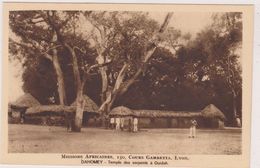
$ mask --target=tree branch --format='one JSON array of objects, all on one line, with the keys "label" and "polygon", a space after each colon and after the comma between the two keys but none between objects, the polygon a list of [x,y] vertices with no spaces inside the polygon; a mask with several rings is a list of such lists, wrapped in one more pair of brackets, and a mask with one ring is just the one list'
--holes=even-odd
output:
[{"label": "tree branch", "polygon": [[128,66],[128,64],[124,64],[124,65],[121,69],[115,83],[114,90],[113,88],[112,92],[110,92],[108,96],[101,106],[100,107],[98,111],[104,111],[104,110],[106,106],[107,105],[112,101],[114,101],[120,87],[123,82],[124,76],[125,78],[125,73]]},{"label": "tree branch", "polygon": [[146,53],[144,57],[144,59],[141,66],[137,71],[133,77],[126,82],[126,84],[121,90],[119,94],[121,95],[125,93],[133,83],[135,83],[136,80],[142,73],[146,68],[145,69],[145,65],[149,60],[151,58],[157,47],[158,42],[159,42],[163,39],[160,39],[160,34],[164,33],[164,32],[166,29],[173,14],[174,13],[168,13],[162,25],[157,34],[155,34],[154,39],[154,41],[151,47]]},{"label": "tree branch", "polygon": [[46,50],[44,53],[46,53],[53,49],[55,49],[59,47],[62,47],[62,45],[58,45],[54,46]]},{"label": "tree branch", "polygon": [[103,63],[104,64],[95,64],[89,67],[90,66],[86,65],[83,67],[83,69],[86,73],[91,75],[92,74],[91,71],[97,68],[105,67],[106,66],[112,63],[112,59],[111,61]]},{"label": "tree branch", "polygon": [[162,25],[159,31],[159,33],[163,33],[166,29],[173,15],[173,12],[169,12],[166,17],[163,24]]},{"label": "tree branch", "polygon": [[[40,55],[46,58],[51,61],[52,61],[52,56],[48,54],[48,51],[52,49],[54,48],[52,48],[50,49],[49,49],[46,51],[41,53]],[[9,43],[13,43],[22,47],[33,47],[25,44],[24,44],[17,42],[11,39],[11,42]],[[30,45],[33,45],[34,48],[38,48],[37,47],[36,47],[32,44]],[[38,50],[40,49],[36,49]]]},{"label": "tree branch", "polygon": [[31,18],[30,23],[35,24],[45,22],[45,20],[43,19],[35,21],[34,22]]},{"label": "tree branch", "polygon": [[51,55],[47,53],[43,53],[40,55],[42,55],[47,59],[51,61],[53,60]]},{"label": "tree branch", "polygon": [[63,47],[60,45],[56,45],[58,46],[54,46],[48,49],[44,52],[41,53],[44,57],[52,61],[52,56],[49,54],[48,53],[49,51],[55,49],[59,47]]},{"label": "tree branch", "polygon": [[120,88],[121,84],[122,83],[125,76],[125,73],[128,66],[129,65],[125,64],[124,65],[121,69],[117,78],[115,84],[113,91],[114,92]]},{"label": "tree branch", "polygon": [[77,49],[81,52],[85,54],[86,54],[86,50],[82,48],[80,48],[76,46],[74,46],[73,48],[74,52],[76,48]]}]

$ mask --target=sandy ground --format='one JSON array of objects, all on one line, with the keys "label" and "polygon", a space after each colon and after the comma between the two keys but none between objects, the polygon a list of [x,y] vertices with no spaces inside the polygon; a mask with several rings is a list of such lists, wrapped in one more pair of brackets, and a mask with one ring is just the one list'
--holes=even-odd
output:
[{"label": "sandy ground", "polygon": [[157,154],[241,154],[241,129],[210,130],[197,130],[197,138],[188,138],[188,129],[143,129],[137,133],[124,132],[99,128],[83,128],[81,133],[75,133],[67,132],[65,128],[61,127],[29,125],[25,125],[9,124],[9,152],[28,153],[111,153],[116,154],[131,153],[140,154],[144,153]]}]

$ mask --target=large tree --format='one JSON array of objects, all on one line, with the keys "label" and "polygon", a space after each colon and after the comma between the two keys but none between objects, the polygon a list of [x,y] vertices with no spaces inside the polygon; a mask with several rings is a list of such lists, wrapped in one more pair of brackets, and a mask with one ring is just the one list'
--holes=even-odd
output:
[{"label": "large tree", "polygon": [[194,85],[200,85],[206,89],[210,93],[209,100],[222,108],[229,120],[235,124],[234,121],[238,114],[241,114],[241,102],[242,88],[241,65],[240,61],[241,55],[242,33],[242,22],[241,13],[232,13],[213,14],[213,23],[197,34],[196,38],[183,47],[181,47],[177,54],[181,61],[180,64],[182,67],[180,72],[182,79],[193,81]]},{"label": "large tree", "polygon": [[[41,57],[45,58],[52,62],[57,78],[59,98],[59,102],[63,105],[67,103],[63,74],[57,53],[57,48],[59,47],[57,44],[56,35],[54,30],[48,23],[47,12],[41,11],[12,11],[9,16],[10,22],[9,20],[9,25],[11,29],[14,34],[9,41],[9,50],[11,54],[19,57],[22,62],[23,60],[23,65],[29,67],[35,65]],[[62,25],[66,23],[60,23]]]},{"label": "large tree", "polygon": [[[73,127],[74,131],[78,131],[80,129],[76,126],[81,124],[81,121],[77,115],[82,115],[84,103],[82,99],[84,84],[86,80],[85,75],[81,75],[81,67],[83,67],[85,62],[79,61],[77,60],[83,56],[75,52],[78,48],[80,51],[85,48],[86,48],[89,43],[85,39],[80,38],[79,34],[76,34],[73,28],[73,23],[78,17],[78,11],[63,12],[59,11],[33,11],[31,12],[25,11],[10,12],[10,26],[15,35],[14,39],[10,39],[10,52],[14,55],[19,57],[24,61],[23,65],[29,67],[39,63],[39,57],[43,57],[52,62],[54,69],[56,73],[58,89],[59,101],[60,105],[68,105],[67,101],[64,80],[64,75],[61,67],[60,61],[66,59],[64,53],[69,53],[71,56],[72,67],[74,76],[74,83],[76,90],[77,109],[76,112],[75,126]],[[68,68],[65,64],[63,70]],[[87,56],[86,52],[84,56]],[[60,52],[60,55],[57,53]]]},{"label": "large tree", "polygon": [[[145,44],[144,45],[145,49],[144,54],[140,55],[140,62],[137,63],[138,67],[135,73],[133,73],[125,82],[125,77],[127,73],[127,71],[131,65],[131,62],[128,62],[124,63],[124,64],[119,72],[117,77],[113,88],[107,98],[103,103],[100,108],[101,111],[105,111],[104,110],[107,105],[107,112],[109,112],[113,104],[117,97],[123,95],[138,79],[145,71],[149,61],[154,53],[158,46],[158,45],[162,40],[160,35],[164,33],[167,28],[168,25],[173,14],[174,13],[168,13],[165,18],[164,22],[158,30],[152,34],[152,41],[149,41]],[[129,56],[127,52],[125,57]],[[137,32],[142,34],[142,31],[140,32],[137,31]],[[141,24],[140,21],[139,24]],[[127,36],[127,35],[128,34],[124,35]]]},{"label": "large tree", "polygon": [[[241,75],[242,71],[241,67],[242,47],[242,13],[238,12],[231,12],[220,15],[215,15],[214,20],[213,29],[217,35],[218,39],[219,39],[218,44],[221,45],[222,56],[225,57],[221,63],[223,69],[222,74],[232,95],[233,107],[233,113],[232,117],[234,126],[236,123],[236,119],[238,116],[238,100],[241,99],[242,85],[242,79]],[[241,111],[241,106],[240,109]]]},{"label": "large tree", "polygon": [[189,34],[182,35],[180,31],[168,26],[172,13],[167,14],[165,20],[161,26],[146,13],[140,12],[113,12],[73,11],[21,11],[10,13],[10,26],[13,33],[10,40],[10,58],[19,58],[23,64],[25,69],[23,73],[24,90],[33,94],[44,104],[48,104],[48,98],[55,97],[57,104],[70,104],[76,99],[77,107],[73,131],[81,131],[84,103],[83,94],[90,94],[100,105],[100,109],[104,115],[108,114],[112,107],[116,105],[125,105],[134,108],[191,110],[204,108],[208,103],[214,103],[224,111],[228,118],[232,120],[237,114],[241,113],[241,70],[239,61],[241,42],[241,17],[239,13],[227,13],[215,16],[214,23],[196,35],[196,39],[191,39]]},{"label": "large tree", "polygon": [[[95,48],[97,55],[97,63],[85,61],[84,57],[88,55],[86,51],[86,47],[91,41],[82,35],[82,32],[78,32],[77,23],[80,19],[82,12],[74,11],[22,11],[17,12],[11,12],[10,17],[10,26],[15,35],[10,40],[10,53],[20,59],[27,68],[26,74],[30,74],[33,68],[37,68],[42,59],[50,61],[56,74],[57,84],[57,91],[59,99],[59,104],[64,105],[69,104],[66,95],[65,74],[69,67],[66,64],[72,65],[72,71],[77,105],[74,128],[73,126],[74,131],[80,131],[82,119],[84,103],[83,97],[84,87],[89,75],[93,71],[97,68],[100,70],[102,82],[101,97],[103,104],[101,110],[110,98],[103,95],[108,87],[108,75],[113,88],[109,97],[113,96],[106,110],[107,113],[112,105],[125,76],[129,75],[127,85],[121,88],[120,94],[123,94],[132,84],[144,70],[146,64],[157,47],[157,42],[161,40],[158,34],[162,34],[165,30],[170,19],[170,15],[167,16],[165,21],[157,33],[155,32],[157,23],[143,14],[127,13],[125,18],[122,20],[123,13],[119,14],[116,12],[109,13],[103,12],[98,13],[90,12],[84,12],[85,17],[98,31],[101,39],[98,41],[96,36],[91,35],[92,39],[96,39],[95,44]],[[110,66],[110,71],[106,72],[107,59],[110,55],[114,61],[114,65],[120,65],[120,62],[126,62],[119,69],[119,71],[115,71],[117,66]],[[138,54],[139,60],[134,58],[137,56],[133,46],[138,46],[147,49]],[[122,52],[123,48],[130,53],[127,55],[119,56]],[[104,19],[97,18],[97,16],[105,14],[109,16]],[[136,68],[136,73],[131,75],[133,67]],[[127,38],[133,38],[127,45]],[[51,91],[54,93],[47,95],[50,96],[55,95],[55,91]],[[28,79],[28,75],[24,75],[24,79]],[[112,48],[117,44],[119,48]],[[147,40],[152,37],[154,41]],[[127,49],[128,45],[134,45]],[[25,87],[27,90],[31,87]],[[138,40],[134,39],[139,36]],[[138,70],[136,67],[142,68]],[[133,28],[128,30],[126,28]]]}]

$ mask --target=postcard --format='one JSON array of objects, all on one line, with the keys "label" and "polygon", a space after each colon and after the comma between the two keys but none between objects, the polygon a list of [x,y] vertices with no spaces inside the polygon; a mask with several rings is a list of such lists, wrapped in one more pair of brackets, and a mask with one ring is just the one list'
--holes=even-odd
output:
[{"label": "postcard", "polygon": [[249,167],[250,153],[250,142],[253,39],[253,5],[194,5],[154,4],[104,4],[82,3],[4,3],[3,38],[3,89],[2,124],[1,163],[8,164],[102,166],[168,167]]}]

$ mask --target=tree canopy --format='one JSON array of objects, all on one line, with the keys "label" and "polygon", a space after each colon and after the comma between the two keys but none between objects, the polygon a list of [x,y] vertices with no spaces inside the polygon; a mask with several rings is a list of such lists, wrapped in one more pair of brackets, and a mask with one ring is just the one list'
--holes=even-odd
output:
[{"label": "tree canopy", "polygon": [[[23,91],[31,94],[44,104],[49,104],[51,99],[54,104],[62,103],[60,99],[65,99],[64,103],[71,104],[78,97],[77,87],[80,83],[76,81],[78,71],[80,81],[83,85],[83,93],[88,95],[100,106],[107,100],[115,88],[121,74],[122,76],[120,87],[122,94],[118,94],[112,106],[124,105],[130,108],[139,109],[191,110],[203,109],[207,104],[214,104],[222,110],[231,124],[235,114],[241,116],[242,86],[242,70],[240,61],[242,46],[242,13],[216,13],[212,15],[213,23],[202,30],[193,38],[189,33],[183,34],[180,30],[169,26],[162,30],[158,21],[150,17],[149,13],[142,12],[72,11],[11,11],[9,25],[12,31],[9,37],[9,58],[20,60],[24,69],[22,77],[23,81]],[[151,57],[147,60],[145,56],[153,49]],[[65,97],[59,96],[63,88]],[[131,85],[127,86],[132,78]],[[76,64],[78,68],[74,69]]]}]

